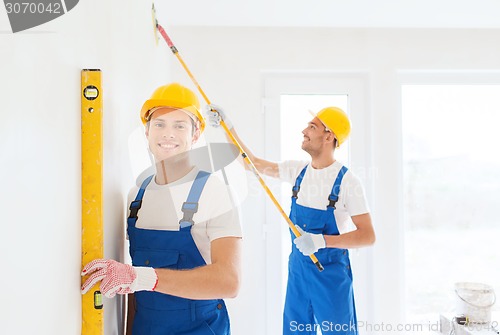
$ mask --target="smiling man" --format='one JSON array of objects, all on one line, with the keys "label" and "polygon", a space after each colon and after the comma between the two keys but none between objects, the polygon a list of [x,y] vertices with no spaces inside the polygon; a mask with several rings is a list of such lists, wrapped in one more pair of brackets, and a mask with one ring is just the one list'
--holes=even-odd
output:
[{"label": "smiling man", "polygon": [[101,281],[101,291],[107,298],[119,294],[129,294],[128,323],[127,334],[138,335],[182,334],[230,334],[229,318],[223,299],[237,296],[240,284],[240,255],[241,231],[238,212],[225,185],[216,177],[193,166],[188,153],[199,138],[205,126],[205,122],[199,111],[199,103],[195,94],[187,88],[176,83],[159,87],[144,104],[140,114],[145,130],[148,146],[156,165],[156,173],[144,180],[140,186],[132,189],[129,195],[130,208],[127,227],[132,265],[124,264],[111,260],[100,259],[92,261],[83,268],[82,275],[89,275],[82,288],[84,294],[96,283]]},{"label": "smiling man", "polygon": [[[315,335],[319,327],[323,334],[330,333],[349,335],[358,334],[351,272],[348,249],[371,245],[376,240],[370,215],[360,180],[356,176],[334,157],[335,149],[344,143],[350,134],[351,124],[347,114],[338,107],[325,107],[317,113],[302,132],[303,136],[302,149],[310,155],[311,161],[286,161],[278,163],[268,161],[253,155],[243,143],[220,107],[210,105],[207,112],[211,125],[218,126],[222,118],[259,172],[293,184],[290,218],[302,235],[296,239],[292,233],[292,249],[289,259],[289,267],[286,299],[284,313],[283,334],[302,334]],[[314,253],[324,267],[323,272],[319,272],[308,256]]]}]

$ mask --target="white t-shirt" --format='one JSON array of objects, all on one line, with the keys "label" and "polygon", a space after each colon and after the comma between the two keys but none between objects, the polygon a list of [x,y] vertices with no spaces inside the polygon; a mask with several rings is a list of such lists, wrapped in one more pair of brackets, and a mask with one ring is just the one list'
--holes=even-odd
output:
[{"label": "white t-shirt", "polygon": [[[224,237],[242,237],[238,208],[233,201],[230,189],[213,173],[208,179],[202,192],[199,201],[198,210],[193,217],[194,224],[191,229],[193,239],[202,256],[207,264],[211,264],[210,242],[216,239]],[[138,211],[136,227],[154,230],[165,230],[176,231],[180,229],[179,221],[183,218],[182,205],[187,200],[189,192],[198,172],[195,168],[182,178],[174,182],[164,185],[158,185],[153,177],[144,194],[141,208]],[[140,187],[135,185],[129,193],[128,198],[128,207],[136,196]]]},{"label": "white t-shirt", "polygon": [[[283,161],[278,164],[279,168],[279,178],[294,185],[297,177],[305,166],[309,164],[301,184],[298,195],[297,204],[311,208],[325,210],[329,204],[328,198],[338,174],[343,165],[336,160],[332,165],[322,169],[316,169],[311,166],[310,162],[304,161]],[[343,178],[340,189],[339,197],[334,214],[340,234],[355,230],[355,227],[352,222],[351,216],[369,213],[369,209],[367,203],[363,187],[358,177],[357,178],[349,169]]]}]

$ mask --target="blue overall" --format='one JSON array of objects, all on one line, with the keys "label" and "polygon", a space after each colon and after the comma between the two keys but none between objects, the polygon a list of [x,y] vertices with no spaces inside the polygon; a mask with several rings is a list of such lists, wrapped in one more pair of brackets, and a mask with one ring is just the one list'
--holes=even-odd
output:
[{"label": "blue overall", "polygon": [[[322,333],[358,335],[352,282],[352,277],[348,252],[346,249],[326,248],[321,249],[315,254],[325,269],[320,273],[309,257],[302,254],[292,242],[292,251],[289,257],[289,268],[287,289],[283,323],[283,334],[317,334],[317,329],[321,329]],[[290,218],[293,223],[301,227],[304,231],[317,234],[334,235],[340,235],[334,215],[335,204],[338,200],[342,178],[347,171],[347,167],[342,167],[336,179],[328,199],[330,203],[325,210],[310,208],[297,204],[298,193],[307,168],[306,165],[297,178],[293,190]]]},{"label": "blue overall", "polygon": [[[136,227],[137,215],[140,208],[145,191],[153,176],[148,177],[142,184],[134,201],[131,203],[127,229],[130,243],[130,254],[134,266],[147,266],[155,268],[166,268],[179,270],[195,268],[206,264],[197,247],[192,237],[191,231],[193,214],[197,212],[199,199],[206,182],[210,174],[206,172],[199,172],[182,207],[184,216],[180,221],[180,231],[174,231],[141,229]],[[157,292],[140,291],[134,293],[137,306],[133,326],[133,335],[226,335],[230,334],[229,318],[224,301],[220,299],[212,300],[197,300],[187,299]]]}]

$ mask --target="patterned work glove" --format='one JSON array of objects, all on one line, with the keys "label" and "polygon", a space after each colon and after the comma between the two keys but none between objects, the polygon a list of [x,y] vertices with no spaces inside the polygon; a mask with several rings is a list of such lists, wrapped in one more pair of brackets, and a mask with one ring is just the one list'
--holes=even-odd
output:
[{"label": "patterned work glove", "polygon": [[300,231],[301,236],[294,239],[294,243],[298,249],[303,255],[308,256],[316,252],[320,249],[326,247],[326,242],[324,238],[323,234],[315,234],[306,232],[302,230],[299,226],[295,225],[296,229]]},{"label": "patterned work glove", "polygon": [[154,269],[150,267],[135,267],[112,260],[100,259],[96,259],[87,264],[83,269],[81,275],[90,275],[81,288],[83,295],[100,280],[101,284],[100,289],[104,296],[111,298],[118,294],[126,294],[141,290],[152,291],[156,288],[158,278]]},{"label": "patterned work glove", "polygon": [[216,128],[220,126],[220,122],[223,120],[230,131],[233,127],[233,126],[231,122],[224,112],[222,108],[218,106],[213,104],[206,105],[205,112],[208,120],[208,122],[211,126]]}]

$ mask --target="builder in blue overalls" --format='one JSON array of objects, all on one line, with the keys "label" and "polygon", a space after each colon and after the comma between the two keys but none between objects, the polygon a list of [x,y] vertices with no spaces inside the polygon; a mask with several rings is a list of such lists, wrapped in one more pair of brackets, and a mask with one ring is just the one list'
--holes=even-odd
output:
[{"label": "builder in blue overalls", "polygon": [[[283,334],[316,334],[319,328],[323,333],[346,334],[358,334],[348,249],[371,245],[376,240],[361,181],[349,170],[334,158],[335,149],[344,143],[350,132],[350,120],[344,111],[336,107],[326,107],[318,112],[303,131],[302,149],[311,156],[311,161],[286,161],[279,163],[269,162],[252,154],[237,135],[221,108],[213,105],[206,111],[211,125],[218,126],[223,119],[256,167],[261,173],[287,181],[293,185],[290,217],[303,236],[296,238],[292,235],[292,251],[289,258],[289,268],[287,289],[284,313]],[[308,256],[314,253],[325,268],[320,273]]]},{"label": "builder in blue overalls", "polygon": [[92,261],[84,267],[82,275],[90,275],[82,287],[82,292],[87,292],[96,282],[101,281],[100,291],[109,298],[117,294],[129,294],[129,304],[127,334],[138,335],[159,335],[170,334],[197,335],[230,334],[229,318],[223,298],[236,297],[240,283],[240,256],[241,230],[238,213],[225,184],[216,177],[191,165],[187,152],[198,139],[205,126],[205,122],[199,111],[199,103],[195,94],[187,88],[176,83],[159,87],[144,104],[141,113],[150,150],[156,164],[156,174],[148,177],[129,193],[129,212],[127,228],[132,266],[111,260],[100,259]]}]

